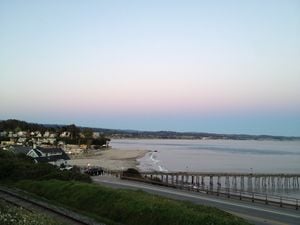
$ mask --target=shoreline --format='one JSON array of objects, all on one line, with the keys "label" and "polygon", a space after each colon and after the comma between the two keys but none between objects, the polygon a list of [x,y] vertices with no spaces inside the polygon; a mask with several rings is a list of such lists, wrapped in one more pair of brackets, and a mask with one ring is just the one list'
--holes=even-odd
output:
[{"label": "shoreline", "polygon": [[84,166],[97,166],[102,167],[106,169],[113,170],[124,170],[129,168],[133,168],[138,169],[137,167],[139,164],[137,160],[138,159],[143,157],[150,151],[148,150],[122,150],[114,148],[111,149],[92,152],[87,153],[89,154],[85,154],[74,156],[70,156],[71,160],[70,158],[69,164],[71,165]]}]

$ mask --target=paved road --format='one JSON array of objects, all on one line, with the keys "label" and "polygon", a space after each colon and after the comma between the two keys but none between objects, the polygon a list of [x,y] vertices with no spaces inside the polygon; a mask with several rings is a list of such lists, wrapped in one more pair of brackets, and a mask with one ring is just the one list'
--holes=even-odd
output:
[{"label": "paved road", "polygon": [[247,220],[251,223],[257,225],[300,225],[300,210],[280,208],[276,206],[265,205],[257,203],[247,202],[231,199],[229,200],[225,198],[218,197],[175,189],[163,187],[137,182],[121,180],[113,177],[103,176],[97,176],[92,178],[96,183],[100,183],[103,185],[115,188],[123,188],[136,190],[137,189],[141,189],[147,192],[171,198],[181,200],[187,200],[199,204],[216,207],[223,210],[231,213],[243,218]]}]

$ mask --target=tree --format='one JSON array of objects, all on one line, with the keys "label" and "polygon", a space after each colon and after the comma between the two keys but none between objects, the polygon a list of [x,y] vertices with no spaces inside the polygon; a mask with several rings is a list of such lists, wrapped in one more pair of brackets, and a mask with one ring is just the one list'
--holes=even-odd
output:
[{"label": "tree", "polygon": [[93,138],[93,130],[89,128],[87,128],[83,130],[82,133],[84,134],[85,138]]},{"label": "tree", "polygon": [[70,131],[71,137],[71,139],[76,139],[79,137],[80,129],[78,127],[77,128],[75,124],[72,124],[68,126],[67,125],[66,129],[69,133]]},{"label": "tree", "polygon": [[23,130],[19,127],[16,127],[15,130],[15,132],[19,132]]}]

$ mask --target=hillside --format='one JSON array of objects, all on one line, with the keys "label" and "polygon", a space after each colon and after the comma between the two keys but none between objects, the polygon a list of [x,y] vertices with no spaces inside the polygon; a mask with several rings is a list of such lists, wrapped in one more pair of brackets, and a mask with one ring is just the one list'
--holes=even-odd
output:
[{"label": "hillside", "polygon": [[300,137],[281,136],[263,135],[232,134],[223,134],[200,132],[185,132],[163,131],[144,131],[130,130],[114,129],[110,129],[90,127],[82,127],[73,125],[49,124],[40,124],[27,122],[18,120],[4,120],[0,121],[0,131],[9,131],[22,130],[39,131],[44,132],[47,130],[57,131],[66,130],[75,126],[82,131],[88,129],[90,129],[95,132],[98,132],[110,138],[126,138],[161,139],[216,139],[239,140],[281,140],[279,141],[288,140],[300,140]]}]

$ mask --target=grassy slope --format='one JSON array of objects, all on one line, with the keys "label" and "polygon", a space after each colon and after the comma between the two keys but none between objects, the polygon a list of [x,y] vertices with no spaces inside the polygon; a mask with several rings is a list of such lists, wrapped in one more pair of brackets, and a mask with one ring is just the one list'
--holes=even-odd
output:
[{"label": "grassy slope", "polygon": [[133,225],[199,225],[203,224],[210,225],[227,225],[231,224],[240,225],[247,225],[248,223],[232,215],[215,208],[202,206],[186,202],[172,200],[148,194],[141,191],[117,190],[112,189],[93,184],[84,183],[72,181],[65,181],[52,180],[48,181],[21,181],[15,185],[20,188],[54,201],[94,216],[96,219],[97,216],[104,217],[110,220],[124,224]]}]

